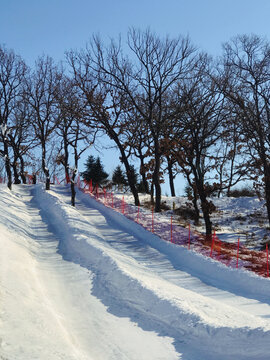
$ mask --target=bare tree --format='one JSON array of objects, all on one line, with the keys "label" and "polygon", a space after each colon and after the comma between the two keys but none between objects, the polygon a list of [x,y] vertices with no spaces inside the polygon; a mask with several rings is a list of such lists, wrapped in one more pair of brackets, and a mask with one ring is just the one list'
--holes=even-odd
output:
[{"label": "bare tree", "polygon": [[132,193],[134,197],[135,204],[139,206],[139,200],[138,191],[132,175],[132,170],[129,161],[130,152],[127,145],[125,131],[128,121],[128,111],[129,105],[126,100],[126,96],[116,88],[113,88],[108,84],[96,78],[97,74],[93,74],[92,65],[92,61],[88,54],[83,53],[77,54],[70,52],[68,55],[68,59],[73,71],[75,83],[81,91],[82,96],[85,102],[84,123],[91,128],[95,127],[107,135],[116,145],[120,153],[120,160],[125,166],[128,182]]},{"label": "bare tree", "polygon": [[13,151],[13,158],[11,164],[13,168],[14,180],[15,184],[20,182],[19,175],[21,178],[23,183],[26,184],[25,168],[25,164],[26,158],[30,155],[30,151],[34,149],[37,145],[37,142],[33,134],[33,130],[31,126],[30,115],[30,107],[28,102],[23,96],[16,104],[14,110],[13,115],[10,122],[10,130],[8,136],[9,144]]},{"label": "bare tree", "polygon": [[224,51],[223,70],[219,79],[221,87],[225,95],[231,102],[234,106],[238,121],[240,125],[240,130],[244,137],[247,149],[249,149],[249,163],[252,167],[249,171],[255,171],[257,176],[261,176],[264,184],[265,197],[269,221],[270,223],[270,46],[268,42],[261,38],[255,35],[245,36],[238,36],[228,43],[224,44]]},{"label": "bare tree", "polygon": [[31,112],[32,124],[35,136],[39,141],[41,147],[42,157],[42,169],[46,178],[46,190],[50,190],[50,173],[47,161],[47,153],[49,141],[53,136],[59,120],[59,110],[56,99],[56,92],[62,75],[54,64],[52,58],[43,56],[38,59],[34,70],[28,80],[26,95],[27,100],[28,100],[32,110]]},{"label": "bare tree", "polygon": [[[57,93],[57,99],[60,112],[60,120],[56,130],[61,140],[61,144],[64,153],[60,152],[57,160],[63,164],[67,181],[71,183],[71,202],[72,206],[75,206],[75,198],[76,194],[75,187],[75,179],[78,172],[78,163],[81,156],[94,142],[95,138],[96,130],[86,126],[83,120],[84,118],[84,103],[81,98],[78,89],[72,81],[72,80],[65,76],[61,79]],[[72,152],[73,158],[73,167],[70,163],[70,152]]]},{"label": "bare tree", "polygon": [[93,61],[95,64],[95,69],[102,81],[116,88],[123,93],[129,103],[134,106],[149,128],[153,142],[153,150],[155,167],[153,173],[153,180],[156,196],[155,211],[159,213],[161,202],[160,169],[162,152],[160,148],[160,141],[166,117],[166,113],[164,105],[164,99],[169,91],[180,81],[185,78],[193,65],[193,60],[192,56],[195,51],[188,38],[183,38],[171,39],[168,37],[161,39],[149,30],[143,32],[132,28],[128,33],[128,46],[131,52],[130,58],[123,56],[121,43],[117,44],[112,41],[111,45],[106,49],[104,49],[99,39],[95,37],[92,43],[92,53],[94,54]]},{"label": "bare tree", "polygon": [[147,176],[149,176],[148,172],[149,168],[148,163],[149,160],[152,156],[152,143],[150,134],[147,125],[143,120],[140,115],[134,107],[132,107],[128,113],[129,118],[126,125],[125,129],[126,139],[126,144],[130,147],[130,151],[132,155],[139,159],[140,166],[139,171],[142,181],[141,179],[142,186],[145,192],[149,195],[150,191]]},{"label": "bare tree", "polygon": [[223,192],[230,196],[231,188],[241,181],[248,179],[248,167],[245,154],[247,150],[245,142],[241,132],[240,123],[239,125],[237,114],[234,114],[233,110],[230,106],[230,114],[224,123],[222,132],[222,136],[216,149],[216,153],[213,154],[215,161],[215,178],[218,182],[218,196],[219,198]]},{"label": "bare tree", "polygon": [[215,151],[215,147],[222,135],[222,126],[227,114],[224,108],[224,96],[220,93],[211,76],[211,61],[206,55],[202,55],[199,60],[192,76],[189,80],[179,85],[178,96],[175,100],[179,102],[179,113],[174,122],[172,133],[175,140],[174,145],[175,157],[185,173],[193,177],[191,184],[195,189],[200,199],[205,225],[207,235],[212,234],[212,225],[210,216],[212,209],[212,204],[208,197],[216,187],[207,183],[206,174],[215,168],[215,159],[213,155]]},{"label": "bare tree", "polygon": [[22,83],[23,83],[27,68],[23,60],[12,51],[0,46],[0,137],[3,147],[0,151],[0,155],[5,159],[5,167],[8,179],[8,186],[10,190],[12,187],[12,176],[10,159],[9,146],[10,122],[16,108],[16,105],[22,95]]}]

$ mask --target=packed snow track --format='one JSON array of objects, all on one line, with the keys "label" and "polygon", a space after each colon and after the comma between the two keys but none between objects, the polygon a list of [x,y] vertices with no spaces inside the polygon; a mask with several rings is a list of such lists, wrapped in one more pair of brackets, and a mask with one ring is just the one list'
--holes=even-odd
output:
[{"label": "packed snow track", "polygon": [[181,247],[164,241],[118,213],[97,202],[88,195],[78,192],[76,209],[70,206],[69,187],[53,186],[51,191],[46,192],[41,185],[15,185],[11,193],[4,185],[0,185],[0,230],[1,240],[0,263],[0,360],[7,360],[122,360],[172,360],[176,359],[191,360],[269,360],[270,348],[270,280],[245,271],[233,269]]}]

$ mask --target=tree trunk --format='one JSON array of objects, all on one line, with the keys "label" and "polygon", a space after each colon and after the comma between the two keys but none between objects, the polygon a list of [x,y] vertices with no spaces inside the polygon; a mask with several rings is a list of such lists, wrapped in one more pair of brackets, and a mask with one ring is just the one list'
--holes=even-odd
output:
[{"label": "tree trunk", "polygon": [[206,231],[206,235],[211,235],[212,233],[212,223],[210,217],[209,206],[209,202],[205,199],[203,202],[201,199],[201,205],[204,219]]},{"label": "tree trunk", "polygon": [[265,195],[266,205],[268,217],[269,225],[270,223],[270,165],[266,164],[264,166],[264,177],[265,191]]},{"label": "tree trunk", "polygon": [[145,194],[147,194],[151,193],[149,191],[149,186],[148,182],[146,178],[145,171],[144,159],[141,155],[140,158],[140,163],[141,161],[140,168],[140,175],[142,176],[142,180],[145,192],[147,193]]},{"label": "tree trunk", "polygon": [[68,162],[69,158],[68,143],[66,138],[64,138],[64,166],[65,170],[66,182],[67,184],[70,183],[70,177],[69,168],[69,164]]},{"label": "tree trunk", "polygon": [[7,181],[8,179],[7,185],[10,190],[12,190],[12,175],[10,162],[8,154],[8,146],[6,142],[4,140],[4,146],[5,162],[5,166],[7,177]]},{"label": "tree trunk", "polygon": [[71,186],[71,205],[75,207],[75,198],[76,194],[74,182],[74,180],[72,177]]},{"label": "tree trunk", "polygon": [[151,201],[151,205],[154,205],[154,184],[152,180],[151,185],[150,196],[151,200],[149,201]]},{"label": "tree trunk", "polygon": [[195,225],[199,225],[199,215],[200,217],[199,213],[198,202],[197,200],[198,196],[196,187],[194,185],[193,190],[193,195],[194,193],[192,201],[193,203],[195,213],[195,217],[194,219]]},{"label": "tree trunk", "polygon": [[[78,163],[78,159],[77,146],[75,146],[74,149],[74,164],[75,168],[72,173],[71,184],[71,205],[75,207],[76,190],[75,189],[75,180],[77,173]],[[68,156],[67,159],[68,161]]]},{"label": "tree trunk", "polygon": [[20,162],[20,174],[23,184],[26,184],[26,180],[24,168],[24,161],[22,156],[21,155],[19,156]]},{"label": "tree trunk", "polygon": [[158,149],[158,145],[156,145],[155,148],[155,166],[152,179],[155,187],[155,212],[160,212],[161,210],[161,194],[160,177],[160,173],[159,175],[160,169],[160,157]]},{"label": "tree trunk", "polygon": [[45,186],[46,190],[50,190],[50,177],[48,176],[46,176],[46,188]]},{"label": "tree trunk", "polygon": [[212,233],[212,223],[210,217],[210,205],[207,199],[203,186],[200,186],[203,184],[200,184],[199,189],[198,187],[198,192],[201,202],[201,206],[203,214],[203,216],[205,224],[206,231],[206,235],[211,235]]},{"label": "tree trunk", "polygon": [[132,174],[128,160],[124,149],[118,138],[117,134],[115,133],[113,129],[110,128],[110,129],[107,128],[108,133],[111,138],[116,144],[121,154],[122,161],[125,167],[127,176],[128,182],[129,185],[134,198],[135,205],[138,206],[140,205],[138,191],[135,184],[134,179],[132,176]]},{"label": "tree trunk", "polygon": [[201,202],[201,206],[203,214],[204,222],[205,222],[206,234],[208,236],[212,234],[212,223],[210,217],[210,206],[211,206],[207,198],[204,187],[204,182],[201,174],[200,171],[196,171],[194,175],[195,175],[195,183],[198,193]]},{"label": "tree trunk", "polygon": [[161,212],[161,187],[159,181],[159,177],[158,175],[154,173],[153,176],[153,181],[155,188],[155,212]]},{"label": "tree trunk", "polygon": [[134,201],[136,206],[139,206],[140,204],[138,193],[136,186],[134,182],[134,178],[132,177],[130,167],[127,159],[125,155],[124,154],[124,158],[122,155],[122,159],[124,163],[126,170],[127,177],[130,188],[134,198]]},{"label": "tree trunk", "polygon": [[218,197],[219,199],[221,195],[223,190],[223,164],[221,164],[219,172],[219,188],[218,193]]},{"label": "tree trunk", "polygon": [[13,171],[14,177],[14,184],[20,184],[21,182],[20,178],[19,180],[19,175],[17,169],[17,164],[16,166],[17,160],[17,158],[14,158],[14,160],[12,164]]},{"label": "tree trunk", "polygon": [[167,161],[168,165],[169,182],[170,185],[171,195],[173,197],[177,196],[175,194],[174,180],[172,168],[172,161],[169,156],[166,156]]},{"label": "tree trunk", "polygon": [[193,194],[192,202],[194,207],[195,214],[195,218],[194,219],[195,225],[199,225],[199,220],[200,216],[198,204],[198,194],[196,185],[193,183],[190,177],[190,173],[186,171],[185,173],[186,175],[187,180],[189,185],[192,190]]},{"label": "tree trunk", "polygon": [[46,190],[50,190],[50,177],[49,170],[46,166],[46,150],[44,142],[42,145],[42,168],[46,178],[46,184],[45,188]]}]

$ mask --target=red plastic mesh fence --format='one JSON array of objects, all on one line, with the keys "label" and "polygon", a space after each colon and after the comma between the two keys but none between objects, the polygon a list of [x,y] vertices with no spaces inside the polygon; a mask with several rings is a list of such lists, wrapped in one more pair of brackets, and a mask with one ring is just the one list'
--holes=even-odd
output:
[{"label": "red plastic mesh fence", "polygon": [[268,246],[265,251],[251,250],[238,243],[230,243],[222,241],[214,234],[211,236],[206,236],[195,231],[183,227],[172,222],[172,217],[167,219],[158,217],[158,219],[155,219],[155,213],[151,211],[132,205],[128,204],[124,201],[124,197],[120,199],[112,194],[114,193],[98,187],[92,188],[92,184],[84,183],[84,188],[80,187],[78,182],[77,184],[80,189],[106,206],[111,208],[121,213],[127,218],[136,222],[142,226],[147,230],[154,233],[162,239],[187,248],[201,254],[212,258],[230,267],[246,269],[252,271],[261,276],[269,278]]}]

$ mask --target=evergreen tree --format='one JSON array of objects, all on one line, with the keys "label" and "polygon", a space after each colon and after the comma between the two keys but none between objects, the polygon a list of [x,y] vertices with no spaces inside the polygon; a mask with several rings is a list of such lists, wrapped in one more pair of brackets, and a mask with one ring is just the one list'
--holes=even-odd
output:
[{"label": "evergreen tree", "polygon": [[112,178],[112,182],[113,184],[118,186],[118,190],[121,186],[125,186],[127,185],[127,181],[123,172],[119,164],[114,171],[113,174]]},{"label": "evergreen tree", "polygon": [[130,173],[131,177],[133,180],[134,184],[136,187],[137,189],[138,187],[138,180],[139,176],[134,166],[135,165],[130,165]]},{"label": "evergreen tree", "polygon": [[83,179],[88,182],[92,179],[94,164],[95,166],[95,159],[91,154],[87,159],[86,163],[84,165],[86,168],[87,169],[83,172],[82,173]]},{"label": "evergreen tree", "polygon": [[91,155],[90,155],[85,163],[86,169],[82,174],[83,177],[88,183],[91,179],[92,181],[93,186],[97,185],[104,185],[107,181],[108,175],[104,170],[104,168],[101,162],[99,157],[95,158]]}]

